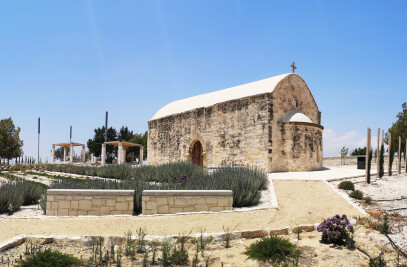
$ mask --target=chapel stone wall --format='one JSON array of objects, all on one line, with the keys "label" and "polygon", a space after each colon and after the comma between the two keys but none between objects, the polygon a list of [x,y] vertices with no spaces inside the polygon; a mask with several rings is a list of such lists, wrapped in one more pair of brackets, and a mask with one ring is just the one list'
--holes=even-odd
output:
[{"label": "chapel stone wall", "polygon": [[242,165],[251,165],[267,170],[268,158],[268,147],[270,115],[271,94],[260,95],[221,103],[211,106],[173,115],[148,122],[148,164],[160,164],[177,161],[190,160],[191,146],[194,140],[199,140],[203,147],[203,166]]},{"label": "chapel stone wall", "polygon": [[322,127],[317,125],[302,123],[285,123],[281,122],[277,125],[279,137],[277,143],[280,148],[277,153],[280,161],[275,161],[273,168],[286,171],[305,171],[321,169],[322,167]]},{"label": "chapel stone wall", "polygon": [[[300,126],[296,127],[289,125],[279,124],[288,112],[295,109],[299,110],[311,119],[312,123],[320,126],[321,116],[318,107],[314,99],[312,94],[304,80],[299,75],[289,75],[279,83],[273,92],[272,113],[270,128],[271,137],[269,141],[271,155],[269,158],[269,171],[305,171],[318,169],[322,168],[322,128]],[[307,150],[299,154],[290,152],[293,149],[297,148],[287,147],[295,143],[297,147],[300,144],[295,140],[301,140],[301,147],[309,149],[313,141],[318,142],[312,145],[316,148]],[[305,144],[304,138],[307,138],[307,144]],[[321,133],[321,139],[318,138]],[[302,167],[299,165],[306,164]],[[316,160],[321,158],[319,162]],[[317,145],[320,148],[316,149]]]}]

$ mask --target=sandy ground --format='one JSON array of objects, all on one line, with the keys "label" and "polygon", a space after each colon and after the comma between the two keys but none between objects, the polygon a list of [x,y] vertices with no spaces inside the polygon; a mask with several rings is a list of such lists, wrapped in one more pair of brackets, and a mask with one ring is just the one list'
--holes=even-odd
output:
[{"label": "sandy ground", "polygon": [[[324,167],[323,169],[314,171],[304,172],[277,172],[268,174],[269,179],[278,180],[325,180],[327,181],[332,180],[349,178],[363,176],[365,175],[365,170],[357,169],[356,165],[344,165],[342,166],[336,166]],[[376,169],[372,168],[372,175],[376,175]]]},{"label": "sandy ground", "polygon": [[[348,179],[355,183],[355,189],[362,191],[364,195],[372,198],[373,203],[369,205],[362,201],[352,200],[358,205],[368,211],[381,212],[387,211],[390,216],[389,220],[392,227],[392,232],[390,236],[405,252],[407,249],[407,176],[405,173],[399,174],[395,173],[392,177],[386,175],[381,179],[373,179],[369,185],[364,182],[364,178],[360,178]],[[339,183],[338,181],[332,183],[336,188]],[[344,193],[346,191],[340,190]]]},{"label": "sandy ground", "polygon": [[[336,248],[319,242],[321,234],[315,231],[308,233],[302,233],[299,241],[295,234],[285,237],[300,247],[302,251],[299,266],[368,266],[368,257],[357,250],[349,250],[342,247]],[[202,265],[209,256],[209,266],[225,266],[271,266],[248,259],[244,253],[246,247],[260,239],[241,239],[231,241],[231,248],[225,249],[225,241],[209,241],[204,251],[204,257],[199,253],[198,259]],[[369,240],[381,235],[377,232],[362,227],[357,229],[354,237],[357,246],[368,252],[371,256],[375,257],[382,251],[385,253],[384,258],[387,262],[388,266],[396,266],[396,252],[388,245],[376,246]],[[86,261],[92,256],[92,246],[82,246],[78,247],[77,244],[66,243],[58,244],[46,244],[42,248],[49,248],[58,250],[62,252],[71,254]],[[0,254],[5,260],[9,258],[12,262],[25,252],[25,244],[20,246],[6,251]],[[128,257],[122,256],[122,264],[125,266],[141,266],[143,255],[137,253],[136,260],[132,262]],[[185,246],[188,252],[190,263],[196,252],[196,245],[188,242]],[[103,246],[103,255],[111,249]],[[161,251],[157,250],[157,257],[161,258]],[[407,259],[401,259],[401,263],[406,263]],[[151,260],[152,253],[150,251],[149,256],[149,260]],[[151,251],[151,247],[147,245],[147,250]]]},{"label": "sandy ground", "polygon": [[275,181],[274,185],[279,203],[279,209],[263,210],[233,213],[201,214],[161,216],[148,217],[144,216],[124,217],[94,217],[60,218],[51,217],[39,219],[23,219],[7,218],[0,221],[0,243],[4,242],[15,236],[23,234],[30,235],[55,235],[78,236],[88,235],[121,236],[125,231],[145,227],[149,235],[167,235],[192,232],[197,234],[202,230],[209,233],[224,232],[223,227],[238,230],[252,230],[265,228],[278,229],[288,226],[319,222],[325,218],[338,214],[346,214],[350,217],[363,215],[357,210],[331,189],[328,185],[321,181]]}]

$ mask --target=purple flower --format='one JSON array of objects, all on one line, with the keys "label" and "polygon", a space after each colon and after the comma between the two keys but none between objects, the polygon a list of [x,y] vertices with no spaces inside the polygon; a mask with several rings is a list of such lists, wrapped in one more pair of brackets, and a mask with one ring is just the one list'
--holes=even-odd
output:
[{"label": "purple flower", "polygon": [[183,185],[185,184],[187,180],[187,176],[183,175],[181,175],[178,180],[179,183]]}]

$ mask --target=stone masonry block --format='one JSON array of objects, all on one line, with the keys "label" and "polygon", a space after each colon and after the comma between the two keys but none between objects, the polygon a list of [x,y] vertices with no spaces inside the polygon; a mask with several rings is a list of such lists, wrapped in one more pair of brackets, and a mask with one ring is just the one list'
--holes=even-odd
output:
[{"label": "stone masonry block", "polygon": [[49,216],[55,216],[55,210],[51,209],[50,210],[46,210],[46,215]]},{"label": "stone masonry block", "polygon": [[51,209],[57,210],[59,206],[59,202],[52,202],[51,205]]},{"label": "stone masonry block", "polygon": [[109,206],[115,206],[116,205],[116,201],[114,200],[109,199],[106,201],[106,205]]},{"label": "stone masonry block", "polygon": [[181,206],[186,205],[186,199],[180,198],[175,198],[174,203],[175,206]]},{"label": "stone masonry block", "polygon": [[57,212],[57,216],[69,216],[69,209],[58,209]]},{"label": "stone masonry block", "polygon": [[146,202],[145,205],[145,209],[150,210],[156,209],[156,203],[154,202]]},{"label": "stone masonry block", "polygon": [[70,210],[68,212],[69,217],[70,216],[78,216],[78,211]]},{"label": "stone masonry block", "polygon": [[223,211],[224,210],[223,207],[209,207],[209,211],[216,212]]},{"label": "stone masonry block", "polygon": [[196,201],[198,200],[191,198],[187,199],[186,200],[186,204],[189,205],[193,205],[197,204]]},{"label": "stone masonry block", "polygon": [[218,206],[229,206],[230,202],[230,198],[226,198],[220,197],[218,199]]},{"label": "stone masonry block", "polygon": [[120,203],[116,203],[116,210],[121,210],[119,211],[128,210],[128,203],[126,202],[118,202]]},{"label": "stone masonry block", "polygon": [[116,197],[116,201],[119,202],[125,202],[126,201],[126,197]]},{"label": "stone masonry block", "polygon": [[71,201],[71,203],[70,208],[73,209],[78,209],[79,207],[79,201],[76,201],[75,200]]},{"label": "stone masonry block", "polygon": [[268,236],[268,234],[267,230],[257,230],[255,231],[245,231],[241,232],[242,239],[243,238],[260,238]]},{"label": "stone masonry block", "polygon": [[163,205],[161,205],[157,206],[157,210],[159,214],[165,214],[169,213],[169,206],[165,204]]},{"label": "stone masonry block", "polygon": [[69,209],[71,204],[70,201],[59,201],[59,209]]},{"label": "stone masonry block", "polygon": [[90,210],[92,206],[92,201],[88,200],[79,200],[79,209],[84,210]]},{"label": "stone masonry block", "polygon": [[218,202],[218,201],[217,197],[207,197],[206,200],[206,204],[217,204]]},{"label": "stone masonry block", "polygon": [[208,205],[204,204],[199,204],[195,206],[197,212],[198,211],[209,211],[209,209]]},{"label": "stone masonry block", "polygon": [[170,207],[170,213],[172,214],[179,213],[183,212],[183,208],[175,207]]},{"label": "stone masonry block", "polygon": [[102,200],[100,199],[94,199],[96,198],[92,199],[92,206],[95,206],[100,207],[102,204]]},{"label": "stone masonry block", "polygon": [[160,197],[156,198],[155,202],[157,205],[164,204],[168,204],[168,201],[166,196],[162,196],[164,197]]}]

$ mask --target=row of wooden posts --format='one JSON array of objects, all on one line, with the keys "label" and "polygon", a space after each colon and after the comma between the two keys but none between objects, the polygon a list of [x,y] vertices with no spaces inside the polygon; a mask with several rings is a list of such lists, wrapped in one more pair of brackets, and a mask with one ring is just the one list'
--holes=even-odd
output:
[{"label": "row of wooden posts", "polygon": [[[367,183],[370,183],[369,157],[370,156],[371,144],[371,129],[367,127],[367,135],[366,156],[366,170],[365,179]],[[382,130],[382,134],[381,143],[380,145],[380,128],[378,129],[377,142],[377,175],[379,175],[379,171],[380,165],[379,161],[380,155],[380,151],[381,145],[385,144],[384,143],[384,130]],[[388,134],[388,153],[389,157],[388,162],[388,171],[389,175],[392,173],[390,172],[392,165],[391,167],[392,161],[391,163],[390,157],[392,146],[391,147],[392,138],[390,131]],[[398,149],[398,173],[401,174],[401,159],[402,161],[401,152],[401,136],[398,137],[399,142]],[[406,174],[407,172],[407,156],[406,159],[405,166]],[[405,155],[407,152],[407,138],[406,140],[406,149],[404,153]]]}]

